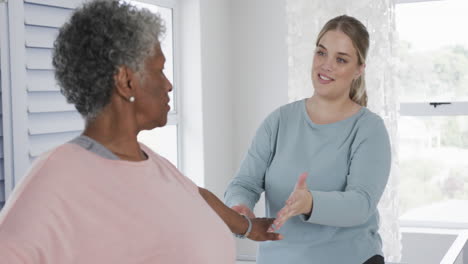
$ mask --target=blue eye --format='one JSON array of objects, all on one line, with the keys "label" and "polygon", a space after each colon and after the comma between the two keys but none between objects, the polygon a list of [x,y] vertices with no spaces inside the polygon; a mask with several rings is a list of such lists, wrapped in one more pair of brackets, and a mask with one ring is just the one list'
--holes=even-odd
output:
[{"label": "blue eye", "polygon": [[337,62],[340,63],[347,63],[347,61],[341,58],[337,58]]}]

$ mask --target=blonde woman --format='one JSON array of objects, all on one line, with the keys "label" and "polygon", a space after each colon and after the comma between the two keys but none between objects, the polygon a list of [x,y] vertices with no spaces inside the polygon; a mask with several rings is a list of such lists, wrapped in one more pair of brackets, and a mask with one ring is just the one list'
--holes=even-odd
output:
[{"label": "blonde woman", "polygon": [[381,238],[378,232],[379,220],[377,205],[386,185],[389,173],[391,158],[389,138],[382,119],[366,108],[367,98],[364,79],[365,61],[369,45],[369,35],[364,25],[355,18],[344,15],[332,19],[326,23],[317,38],[311,76],[314,92],[312,97],[285,105],[270,114],[259,128],[248,152],[236,176],[229,185],[225,194],[226,204],[238,212],[254,218],[252,210],[261,193],[265,192],[267,216],[277,216],[274,227],[284,236],[284,240],[274,243],[266,242],[259,245],[257,264],[272,264],[289,263],[302,264],[373,263],[384,264]]}]

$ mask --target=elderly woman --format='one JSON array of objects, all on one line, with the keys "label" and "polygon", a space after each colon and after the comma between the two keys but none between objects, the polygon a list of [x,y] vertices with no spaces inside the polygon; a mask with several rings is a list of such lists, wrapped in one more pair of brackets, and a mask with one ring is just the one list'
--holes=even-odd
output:
[{"label": "elderly woman", "polygon": [[165,58],[160,47],[160,38],[165,30],[160,17],[146,10],[140,10],[116,0],[90,1],[75,12],[61,30],[56,40],[53,61],[57,79],[67,100],[75,105],[86,121],[86,128],[81,136],[40,156],[22,182],[15,189],[0,217],[0,263],[14,264],[19,263],[194,263],[206,264],[235,263],[235,246],[231,232],[257,240],[276,240],[282,238],[277,234],[267,232],[273,219],[249,219],[228,208],[210,192],[197,186],[182,174],[168,161],[136,141],[139,131],[164,126],[167,120],[169,96],[172,86],[163,73]]}]

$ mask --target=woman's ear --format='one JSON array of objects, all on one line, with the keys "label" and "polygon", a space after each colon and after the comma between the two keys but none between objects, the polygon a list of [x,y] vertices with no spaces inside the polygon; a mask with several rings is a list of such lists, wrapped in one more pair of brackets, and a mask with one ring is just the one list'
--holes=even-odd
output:
[{"label": "woman's ear", "polygon": [[135,88],[133,84],[135,82],[134,77],[135,79],[136,75],[132,70],[125,66],[119,66],[119,67],[116,74],[114,75],[115,85],[116,90],[117,94],[121,96],[127,100],[129,100],[130,97],[135,96]]},{"label": "woman's ear", "polygon": [[356,80],[363,74],[365,70],[366,64],[361,64],[363,65],[360,65],[355,75],[354,79]]}]

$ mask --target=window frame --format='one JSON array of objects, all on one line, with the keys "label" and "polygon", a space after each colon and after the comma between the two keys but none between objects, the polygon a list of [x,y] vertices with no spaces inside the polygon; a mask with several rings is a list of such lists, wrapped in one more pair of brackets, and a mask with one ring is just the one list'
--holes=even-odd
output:
[{"label": "window frame", "polygon": [[180,10],[180,0],[131,0],[133,1],[140,2],[145,4],[156,5],[160,7],[172,9],[172,26],[173,48],[172,46],[173,54],[173,92],[174,108],[168,114],[168,118],[166,126],[173,125],[177,126],[177,166],[179,170],[183,171],[183,160],[182,149],[183,151],[182,142],[182,133],[181,116],[181,99],[180,63],[180,57],[179,55],[181,52],[179,44],[180,34],[180,18],[179,14]]},{"label": "window frame", "polygon": [[[464,116],[468,116],[468,101],[448,101],[444,102],[432,101],[430,102],[408,102],[400,103],[400,116],[456,116],[460,115]],[[433,104],[447,103],[449,104],[445,104],[435,105]]]},{"label": "window frame", "polygon": [[[10,121],[5,118],[10,116],[10,102],[2,98],[10,98],[10,90],[6,88],[9,87],[9,66],[5,59],[9,57],[7,51],[9,50],[7,38],[4,37],[0,39],[0,82],[1,95],[0,100],[2,101],[0,104],[1,109],[0,112],[0,129],[2,129],[0,139],[3,146],[1,155],[3,164],[0,167],[4,171],[0,172],[3,176],[3,190],[0,190],[0,193],[3,193],[3,197],[4,203],[10,192],[12,184],[11,179],[8,175],[11,175],[11,167],[5,165],[11,163],[11,157],[10,153],[11,145],[11,132],[5,124]],[[8,31],[7,22],[8,24],[7,15],[7,6],[5,2],[0,1],[0,35],[5,36]],[[0,211],[2,207],[1,200],[0,202]],[[10,139],[10,141],[4,140],[6,139]],[[8,156],[4,154],[8,152]]]},{"label": "window frame", "polygon": [[173,80],[172,84],[173,88],[172,92],[174,103],[173,101],[174,108],[168,113],[166,126],[175,125],[177,128],[177,166],[179,170],[183,171],[183,157],[182,152],[183,148],[182,143],[182,133],[181,116],[181,95],[180,66],[180,58],[179,54],[181,53],[179,42],[180,36],[180,18],[179,14],[180,10],[180,0],[132,0],[130,1],[140,2],[144,4],[155,5],[160,7],[172,9],[172,31],[173,71]]}]

